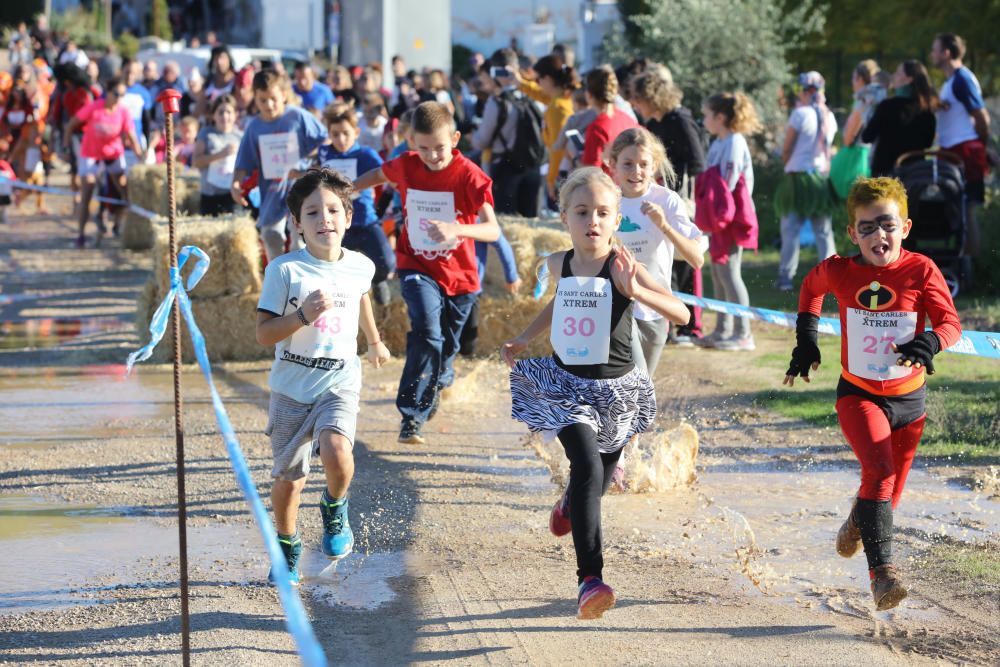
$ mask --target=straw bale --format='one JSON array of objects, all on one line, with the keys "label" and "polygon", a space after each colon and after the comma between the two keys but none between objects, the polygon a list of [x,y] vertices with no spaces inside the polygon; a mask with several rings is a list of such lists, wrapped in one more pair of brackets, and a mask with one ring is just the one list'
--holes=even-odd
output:
[{"label": "straw bale", "polygon": [[[178,220],[178,248],[188,245],[194,245],[205,251],[211,259],[210,269],[191,293],[192,298],[203,299],[250,292],[259,292],[261,286],[260,251],[257,232],[253,220],[248,217],[223,216],[219,217],[186,217]],[[169,231],[167,226],[160,221],[154,225],[155,238],[153,247],[154,267],[153,279],[157,285],[160,294],[165,294],[169,280]]]},{"label": "straw bale", "polygon": [[[165,217],[169,214],[168,207],[165,163],[156,165],[136,165],[128,171],[128,198],[130,202]],[[178,215],[198,213],[200,206],[200,178],[197,171],[181,167],[176,171],[175,186],[175,202]]]},{"label": "straw bale", "polygon": [[129,210],[126,215],[122,236],[122,247],[129,250],[148,250],[153,247],[155,239],[155,228],[157,221]]},{"label": "straw bale", "polygon": [[[208,356],[213,363],[221,361],[265,359],[273,356],[273,347],[260,345],[256,340],[256,308],[259,295],[250,293],[224,296],[208,299],[192,299],[192,313],[205,339]],[[173,343],[172,328],[168,327],[167,333],[154,351],[153,362],[168,363],[172,358]],[[186,363],[195,361],[189,332],[185,321],[182,325],[182,359]]]},{"label": "straw bale", "polygon": [[[530,293],[536,283],[536,272],[541,262],[541,254],[569,249],[571,245],[570,237],[559,223],[545,222],[535,219],[501,216],[499,221],[502,229],[513,250],[519,275],[524,284],[523,291]],[[488,260],[484,286],[488,294],[499,294],[506,284],[499,258],[492,256]]]},{"label": "straw bale", "polygon": [[[520,334],[537,315],[546,301],[538,301],[526,296],[494,296],[482,295],[480,305],[480,316],[478,346],[479,356],[488,357],[497,355],[502,343]],[[393,355],[404,356],[406,349],[406,335],[409,330],[409,320],[406,305],[401,298],[396,298],[387,306],[375,306],[376,322],[383,340]],[[548,337],[544,335],[538,337],[523,356],[543,356],[551,353]]]}]

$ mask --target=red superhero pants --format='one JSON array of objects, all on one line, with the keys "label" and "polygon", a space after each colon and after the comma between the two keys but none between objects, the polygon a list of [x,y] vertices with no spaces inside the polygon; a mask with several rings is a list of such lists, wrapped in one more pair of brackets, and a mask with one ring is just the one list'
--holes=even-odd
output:
[{"label": "red superhero pants", "polygon": [[892,430],[889,418],[883,408],[866,398],[856,395],[848,395],[839,397],[836,404],[840,427],[861,465],[861,484],[858,494],[858,498],[879,501],[891,500],[893,509],[898,505],[917,447],[923,432],[926,414],[903,426]]}]

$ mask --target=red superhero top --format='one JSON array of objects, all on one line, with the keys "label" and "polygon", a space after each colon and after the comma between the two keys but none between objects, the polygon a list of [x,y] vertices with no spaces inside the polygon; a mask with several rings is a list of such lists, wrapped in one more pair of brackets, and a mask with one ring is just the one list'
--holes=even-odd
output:
[{"label": "red superhero top", "polygon": [[834,256],[820,263],[806,276],[800,292],[799,311],[819,315],[825,295],[832,292],[838,301],[842,335],[842,377],[862,389],[876,395],[891,396],[909,393],[924,385],[924,369],[895,365],[899,356],[890,346],[911,341],[916,332],[925,331],[928,316],[943,350],[957,342],[961,335],[959,319],[949,290],[939,269],[928,257],[902,249],[898,259],[884,268],[858,263],[859,256],[849,258]]}]

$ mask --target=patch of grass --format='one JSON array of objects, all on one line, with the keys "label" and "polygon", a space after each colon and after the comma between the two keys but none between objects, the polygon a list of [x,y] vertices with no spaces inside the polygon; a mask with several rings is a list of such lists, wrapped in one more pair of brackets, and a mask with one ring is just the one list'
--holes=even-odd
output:
[{"label": "patch of grass", "polygon": [[755,405],[775,411],[783,415],[799,419],[818,426],[829,427],[837,427],[836,413],[834,408],[836,397],[835,391],[831,389],[820,389],[783,391],[775,389],[758,392],[754,399]]},{"label": "patch of grass", "polygon": [[993,543],[977,545],[940,543],[934,546],[926,558],[921,560],[926,567],[933,567],[962,583],[972,584],[980,593],[1000,591],[1000,545]]}]

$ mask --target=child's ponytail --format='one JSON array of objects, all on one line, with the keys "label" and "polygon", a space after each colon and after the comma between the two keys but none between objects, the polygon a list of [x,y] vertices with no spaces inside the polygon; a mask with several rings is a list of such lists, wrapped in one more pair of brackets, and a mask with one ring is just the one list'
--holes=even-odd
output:
[{"label": "child's ponytail", "polygon": [[763,128],[751,98],[742,92],[717,94],[708,98],[705,103],[706,107],[714,113],[723,115],[726,127],[732,131],[748,136],[760,132]]}]

